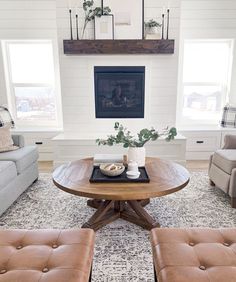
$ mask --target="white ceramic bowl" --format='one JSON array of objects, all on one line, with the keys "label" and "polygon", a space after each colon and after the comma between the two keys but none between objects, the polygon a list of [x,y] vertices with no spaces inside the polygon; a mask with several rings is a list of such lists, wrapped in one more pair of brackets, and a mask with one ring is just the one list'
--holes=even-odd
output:
[{"label": "white ceramic bowl", "polygon": [[138,172],[134,171],[127,171],[126,174],[129,179],[135,179],[139,178],[140,174],[139,170]]},{"label": "white ceramic bowl", "polygon": [[125,166],[124,165],[113,163],[115,164],[104,164],[100,165],[100,169],[102,173],[103,174],[107,176],[113,177],[118,176],[124,172],[125,168]]}]

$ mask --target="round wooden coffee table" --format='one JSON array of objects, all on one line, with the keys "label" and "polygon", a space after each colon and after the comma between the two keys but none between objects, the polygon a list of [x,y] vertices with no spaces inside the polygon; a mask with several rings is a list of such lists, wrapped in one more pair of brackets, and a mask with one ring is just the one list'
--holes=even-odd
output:
[{"label": "round wooden coffee table", "polygon": [[66,192],[76,195],[93,199],[87,202],[88,206],[98,209],[94,214],[82,227],[95,229],[95,231],[119,218],[126,220],[149,230],[155,227],[159,227],[159,225],[148,213],[144,208],[149,202],[151,198],[159,197],[179,191],[187,185],[189,181],[189,173],[185,168],[178,164],[168,161],[155,158],[147,158],[145,166],[150,179],[150,183],[90,183],[89,179],[92,173],[93,167],[93,158],[89,159],[84,159],[60,166],[53,173],[53,182],[57,187]]}]

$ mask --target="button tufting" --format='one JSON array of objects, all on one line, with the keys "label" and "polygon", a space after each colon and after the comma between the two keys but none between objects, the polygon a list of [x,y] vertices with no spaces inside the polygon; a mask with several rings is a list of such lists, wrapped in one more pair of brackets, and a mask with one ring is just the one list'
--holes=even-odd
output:
[{"label": "button tufting", "polygon": [[194,246],[195,244],[192,242],[189,243],[190,246]]},{"label": "button tufting", "polygon": [[54,248],[58,248],[58,245],[57,244],[53,244],[52,247],[52,248],[56,249]]},{"label": "button tufting", "polygon": [[199,269],[204,270],[206,270],[206,267],[204,266],[199,266]]},{"label": "button tufting", "polygon": [[225,242],[224,241],[223,245],[228,247],[229,245],[230,247],[230,244]]},{"label": "button tufting", "polygon": [[18,249],[18,250],[24,248],[20,245],[15,248]]},{"label": "button tufting", "polygon": [[45,267],[45,268],[41,271],[45,273],[49,271],[49,269]]},{"label": "button tufting", "polygon": [[1,270],[0,269],[0,274],[3,274],[7,272],[7,270],[5,269]]}]

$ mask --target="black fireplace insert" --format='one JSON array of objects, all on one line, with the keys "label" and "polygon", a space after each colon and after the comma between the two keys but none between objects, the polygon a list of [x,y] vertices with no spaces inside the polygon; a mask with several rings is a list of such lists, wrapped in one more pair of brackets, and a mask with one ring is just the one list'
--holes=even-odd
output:
[{"label": "black fireplace insert", "polygon": [[98,67],[94,67],[95,87],[95,104],[96,118],[144,118],[145,84],[145,66],[119,67],[121,66],[116,67],[112,66],[113,67]]}]

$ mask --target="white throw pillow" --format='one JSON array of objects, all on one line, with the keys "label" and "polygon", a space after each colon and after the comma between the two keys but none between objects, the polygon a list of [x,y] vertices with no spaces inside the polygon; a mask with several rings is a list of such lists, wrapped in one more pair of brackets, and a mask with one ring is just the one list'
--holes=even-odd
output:
[{"label": "white throw pillow", "polygon": [[11,136],[10,129],[11,125],[6,125],[8,126],[0,127],[0,152],[4,152],[11,151],[18,149],[20,147],[14,146],[14,144]]}]

